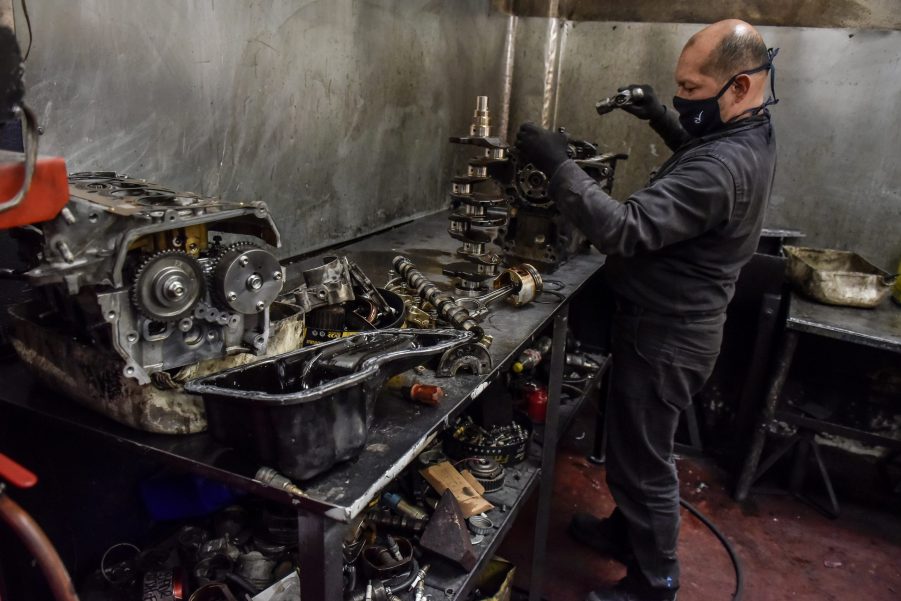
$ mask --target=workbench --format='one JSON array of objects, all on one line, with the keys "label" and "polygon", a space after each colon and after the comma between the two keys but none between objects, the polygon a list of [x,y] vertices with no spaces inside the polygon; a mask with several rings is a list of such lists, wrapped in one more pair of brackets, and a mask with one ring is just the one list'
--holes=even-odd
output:
[{"label": "workbench", "polygon": [[[16,386],[0,386],[0,402],[82,432],[103,437],[109,444],[139,452],[189,472],[218,480],[234,488],[296,508],[299,527],[299,561],[304,601],[338,601],[343,598],[342,545],[348,522],[365,510],[381,491],[416,458],[418,454],[501,374],[506,373],[521,351],[550,326],[553,330],[548,407],[542,442],[534,445],[526,461],[508,470],[505,487],[485,497],[497,507],[488,514],[496,528],[476,547],[480,559],[470,574],[441,561],[433,561],[426,588],[435,600],[464,599],[476,585],[476,576],[493,555],[524,502],[540,487],[539,508],[535,533],[530,601],[540,599],[557,438],[587,398],[595,394],[609,362],[600,357],[601,367],[581,396],[560,407],[569,301],[603,265],[604,257],[595,251],[574,257],[547,278],[560,283],[559,295],[541,295],[538,302],[517,309],[503,302],[494,305],[483,327],[494,338],[490,350],[494,368],[482,375],[464,374],[452,379],[425,376],[419,380],[440,384],[447,394],[439,407],[416,405],[386,394],[378,400],[367,446],[358,459],[346,462],[313,479],[298,483],[305,493],[298,497],[253,479],[259,464],[215,440],[207,433],[177,436],[153,434],[131,429],[84,408],[39,385],[20,362],[0,366],[0,382],[16,382]],[[443,265],[459,260],[454,252],[459,244],[447,234],[447,213],[442,211],[322,254],[349,256],[379,286],[386,281],[393,257],[401,254],[411,259],[426,276],[450,292],[450,281],[440,274]],[[286,261],[288,287],[299,282],[301,262]]]},{"label": "workbench", "polygon": [[[735,498],[740,501],[746,498],[754,482],[797,443],[804,441],[802,452],[795,462],[795,468],[792,478],[792,493],[799,494],[807,451],[812,451],[824,480],[831,506],[826,513],[838,515],[838,503],[813,436],[818,432],[854,439],[866,444],[886,446],[895,449],[901,449],[901,440],[813,417],[800,412],[781,407],[780,400],[798,345],[800,334],[824,337],[895,353],[901,353],[901,309],[887,301],[873,309],[850,308],[821,304],[792,293],[784,325],[785,329],[778,348],[763,407],[735,492]],[[761,458],[768,433],[775,422],[782,422],[798,428],[800,433],[786,441],[761,464]]]}]

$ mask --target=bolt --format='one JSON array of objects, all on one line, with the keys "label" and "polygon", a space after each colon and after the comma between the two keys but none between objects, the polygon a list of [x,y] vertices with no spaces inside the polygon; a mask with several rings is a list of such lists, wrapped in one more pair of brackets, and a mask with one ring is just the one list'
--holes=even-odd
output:
[{"label": "bolt", "polygon": [[245,256],[241,256],[239,259],[239,264],[243,267],[248,265],[249,261],[249,259]]},{"label": "bolt", "polygon": [[237,294],[233,292],[228,292],[227,295],[227,299],[230,301],[235,301],[237,298]]},{"label": "bolt", "polygon": [[273,278],[277,281],[278,281],[282,280],[283,276],[282,272],[281,271],[277,271],[273,273]]},{"label": "bolt", "polygon": [[262,277],[259,274],[255,273],[248,277],[246,281],[246,285],[249,290],[258,290],[262,287],[263,283]]},{"label": "bolt", "polygon": [[265,304],[263,301],[259,301],[256,303],[256,307],[257,311],[263,311],[265,308]]},{"label": "bolt", "polygon": [[167,283],[165,291],[168,298],[173,299],[178,299],[184,296],[186,292],[186,289],[183,282],[180,279],[176,278],[171,280]]},{"label": "bolt", "polygon": [[127,339],[130,343],[134,343],[137,339],[138,337],[136,333],[132,332],[127,335]]}]

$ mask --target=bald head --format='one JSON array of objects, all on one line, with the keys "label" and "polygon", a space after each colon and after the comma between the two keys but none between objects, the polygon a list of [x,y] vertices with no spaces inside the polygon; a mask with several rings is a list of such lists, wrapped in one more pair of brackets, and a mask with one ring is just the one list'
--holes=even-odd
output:
[{"label": "bald head", "polygon": [[[737,19],[730,19],[711,24],[694,34],[683,48],[676,69],[677,96],[687,99],[709,98],[715,96],[732,77],[739,73],[753,69],[769,62],[768,49],[761,35],[752,25]],[[720,100],[721,115],[724,122],[738,115],[743,115],[745,110],[762,104],[767,72],[763,71],[754,74],[737,76]]]},{"label": "bald head", "polygon": [[767,47],[761,35],[752,25],[737,19],[730,19],[715,23],[699,31],[690,38],[682,52],[693,46],[707,56],[701,70],[707,74],[724,82],[734,74],[751,69],[767,63],[768,59]]}]

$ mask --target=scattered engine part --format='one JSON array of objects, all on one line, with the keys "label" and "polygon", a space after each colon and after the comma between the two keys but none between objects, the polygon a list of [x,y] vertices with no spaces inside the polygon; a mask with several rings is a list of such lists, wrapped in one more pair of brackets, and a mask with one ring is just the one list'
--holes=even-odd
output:
[{"label": "scattered engine part", "polygon": [[276,470],[264,466],[259,468],[255,475],[255,479],[268,485],[277,488],[282,489],[294,495],[303,495],[303,491],[288,478],[280,474]]},{"label": "scattered engine part", "polygon": [[422,532],[427,524],[427,520],[415,519],[405,515],[395,515],[386,510],[373,510],[368,513],[366,520],[374,525],[397,531],[406,532],[417,534]]},{"label": "scattered engine part", "polygon": [[252,598],[252,601],[296,601],[301,598],[301,592],[300,579],[296,569],[279,581]]},{"label": "scattered engine part", "polygon": [[470,542],[474,545],[478,545],[485,541],[485,536],[480,534],[472,534],[470,537]]},{"label": "scattered engine part", "polygon": [[405,501],[399,494],[391,492],[386,492],[381,496],[384,503],[399,513],[416,520],[421,520],[423,521],[428,519],[428,514],[422,509]]},{"label": "scattered engine part", "polygon": [[465,519],[458,503],[451,490],[447,490],[442,496],[441,500],[420,539],[420,545],[423,549],[444,557],[457,564],[467,571],[474,569],[477,559],[475,551],[470,540],[470,534],[467,528]]},{"label": "scattered engine part", "polygon": [[467,521],[469,530],[474,534],[479,535],[486,535],[490,533],[494,527],[493,522],[488,517],[483,514],[470,517]]},{"label": "scattered engine part", "polygon": [[413,547],[411,542],[405,538],[396,538],[396,544],[399,558],[398,560],[387,546],[379,545],[370,545],[365,548],[362,555],[365,572],[370,578],[384,580],[392,579],[397,576],[409,573],[413,556]]},{"label": "scattered engine part", "polygon": [[[269,307],[282,287],[284,272],[277,259],[262,244],[280,245],[279,234],[264,202],[229,202],[176,191],[111,172],[89,172],[70,175],[70,201],[57,218],[40,224],[40,239],[20,241],[20,254],[37,258],[22,277],[41,293],[37,302],[45,315],[71,336],[87,341],[94,349],[119,355],[123,375],[143,385],[151,383],[151,374],[241,352],[265,353],[269,336]],[[244,236],[246,240],[229,245],[220,243],[223,235]]]},{"label": "scattered engine part", "polygon": [[211,434],[216,439],[237,448],[252,451],[260,461],[272,465],[289,478],[304,480],[358,454],[365,445],[377,395],[388,378],[422,363],[427,358],[442,354],[470,341],[473,334],[454,330],[403,330],[391,329],[358,334],[352,337],[302,349],[188,382],[184,389],[203,396]]},{"label": "scattered engine part", "polygon": [[147,601],[176,601],[184,599],[185,584],[178,573],[174,569],[151,572],[144,573],[143,583],[142,600]]},{"label": "scattered engine part", "polygon": [[273,573],[277,562],[265,556],[260,552],[255,550],[241,555],[238,559],[237,564],[236,574],[258,589],[254,593],[258,592],[266,588],[273,583]]},{"label": "scattered engine part", "polygon": [[591,372],[597,371],[600,367],[598,363],[586,355],[581,353],[567,353],[565,357],[565,362],[566,366],[577,370],[581,370]]},{"label": "scattered engine part", "polygon": [[490,373],[492,366],[492,360],[485,345],[481,343],[469,343],[447,351],[441,358],[436,373],[439,377],[455,377],[461,370],[470,372],[479,375],[484,375]]},{"label": "scattered engine part", "polygon": [[219,582],[210,582],[200,587],[191,594],[188,601],[238,601],[226,584]]},{"label": "scattered engine part", "polygon": [[444,451],[451,459],[460,460],[475,457],[490,458],[503,465],[515,465],[525,459],[531,434],[531,423],[526,419],[518,419],[507,425],[486,429],[474,423],[470,416],[461,416],[453,427],[445,431],[443,442]]},{"label": "scattered engine part", "polygon": [[499,212],[505,201],[504,193],[490,177],[488,171],[489,165],[508,161],[508,145],[496,137],[490,137],[490,116],[487,96],[478,96],[469,136],[449,138],[452,143],[475,146],[484,149],[481,155],[468,160],[467,174],[453,177],[451,193],[452,209],[448,231],[451,236],[463,244],[456,253],[465,260],[444,267],[444,274],[454,278],[458,295],[478,295],[480,291],[487,290],[498,271],[501,261],[499,255],[488,250],[487,246],[493,241],[497,228],[506,222],[505,210]]},{"label": "scattered engine part", "polygon": [[403,560],[403,554],[401,553],[399,545],[397,543],[396,539],[390,535],[386,535],[386,546],[389,551],[394,559],[394,560],[399,562]]},{"label": "scattered engine part", "polygon": [[319,307],[330,305],[336,305],[355,299],[350,273],[349,264],[338,257],[330,256],[324,258],[320,266],[303,271],[304,284],[293,291],[297,302],[308,313]]},{"label": "scattered engine part", "polygon": [[510,293],[505,299],[509,304],[518,307],[532,302],[543,289],[543,283],[540,273],[531,265],[524,263],[504,270],[494,282],[493,287],[495,291],[505,291],[509,289]]},{"label": "scattered engine part", "polygon": [[552,340],[549,336],[542,336],[535,341],[534,346],[523,350],[516,362],[512,365],[511,369],[514,373],[518,374],[536,367],[551,350]]},{"label": "scattered engine part", "polygon": [[307,334],[303,344],[312,345],[354,335],[360,332],[401,327],[404,321],[405,315],[405,306],[403,300],[392,291],[375,289],[381,299],[391,311],[382,311],[373,300],[358,293],[355,299],[341,304],[318,308],[306,315]]},{"label": "scattered engine part", "polygon": [[400,327],[406,316],[404,300],[396,296],[393,291],[377,289],[358,265],[346,257],[329,257],[323,259],[323,265],[303,271],[304,284],[292,292],[298,305],[306,309],[307,336],[304,343],[311,345],[351,335],[358,332]]},{"label": "scattered engine part", "polygon": [[396,256],[393,262],[394,269],[406,282],[410,288],[416,290],[420,297],[431,304],[437,310],[440,317],[454,327],[461,330],[474,332],[477,336],[482,337],[484,332],[480,325],[472,319],[468,311],[460,307],[452,296],[441,291],[441,289],[422,274],[408,258],[401,256]]},{"label": "scattered engine part", "polygon": [[486,493],[494,492],[502,488],[505,480],[505,470],[498,462],[493,459],[485,457],[476,457],[465,460],[465,467],[472,475],[484,488]]}]

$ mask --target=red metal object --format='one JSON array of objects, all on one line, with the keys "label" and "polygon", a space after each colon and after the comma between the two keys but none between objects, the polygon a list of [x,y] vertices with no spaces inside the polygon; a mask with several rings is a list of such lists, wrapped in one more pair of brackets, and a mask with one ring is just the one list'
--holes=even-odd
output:
[{"label": "red metal object", "polygon": [[38,480],[36,475],[32,472],[0,452],[0,480],[3,480],[18,488],[30,488],[37,484]]},{"label": "red metal object", "polygon": [[546,417],[546,413],[548,400],[548,388],[533,382],[524,386],[523,391],[523,398],[526,404],[526,410],[530,420],[534,423],[544,423]]},{"label": "red metal object", "polygon": [[412,400],[431,406],[436,406],[440,404],[445,395],[444,391],[440,386],[421,384],[416,383],[412,385],[409,391],[409,395]]},{"label": "red metal object", "polygon": [[[54,218],[69,201],[68,177],[64,159],[57,157],[39,157],[37,161],[28,192],[18,205],[6,211],[0,212],[0,229],[4,229],[47,221]],[[21,187],[25,171],[23,162],[1,162],[0,167],[0,202],[14,197]]]}]

